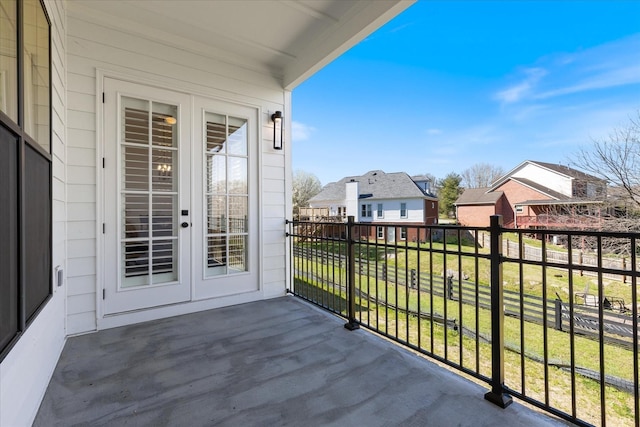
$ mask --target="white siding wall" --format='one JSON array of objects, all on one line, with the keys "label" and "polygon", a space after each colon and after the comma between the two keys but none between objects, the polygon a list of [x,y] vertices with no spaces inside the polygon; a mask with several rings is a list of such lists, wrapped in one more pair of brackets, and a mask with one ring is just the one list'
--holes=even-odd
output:
[{"label": "white siding wall", "polygon": [[[424,199],[388,199],[386,200],[371,200],[366,202],[372,205],[373,222],[382,222],[386,223],[391,222],[403,223],[404,222],[409,223],[422,222],[424,217],[423,211],[424,207]],[[407,218],[401,218],[400,213],[401,203],[406,203],[407,214]],[[379,203],[383,203],[383,218],[377,218],[377,206]],[[361,200],[361,204],[365,202]]]},{"label": "white siding wall", "polygon": [[568,197],[572,197],[572,184],[570,178],[561,176],[557,173],[533,164],[528,163],[521,169],[515,172],[512,176],[522,178],[528,179],[562,194]]},{"label": "white siding wall", "polygon": [[[0,365],[0,426],[26,426],[32,423],[65,341],[65,286],[57,288],[54,276],[53,296]],[[65,184],[67,175],[66,160],[69,154],[66,143],[66,90],[65,17],[64,2],[46,0],[45,4],[52,23],[52,71],[52,176],[53,201],[52,205],[53,235],[53,266],[61,266],[65,271],[68,266],[66,262],[66,195]]]},{"label": "white siding wall", "polygon": [[69,221],[68,248],[69,257],[68,276],[68,333],[72,334],[96,330],[96,319],[99,314],[97,289],[101,288],[99,281],[101,267],[97,233],[100,225],[100,197],[97,197],[96,162],[100,149],[96,127],[97,95],[101,82],[96,81],[97,69],[107,76],[125,77],[134,82],[151,83],[179,91],[257,106],[261,110],[260,172],[260,194],[262,235],[250,237],[261,241],[262,293],[264,297],[283,295],[285,288],[285,258],[284,219],[290,212],[289,199],[291,175],[289,163],[290,138],[285,137],[285,151],[273,151],[270,113],[276,110],[284,111],[287,135],[290,135],[290,95],[281,88],[273,78],[194,54],[188,48],[178,49],[138,35],[134,36],[110,28],[106,25],[91,22],[83,15],[82,8],[74,9],[74,3],[70,3],[68,17],[68,97],[69,101],[68,122],[68,217]]}]

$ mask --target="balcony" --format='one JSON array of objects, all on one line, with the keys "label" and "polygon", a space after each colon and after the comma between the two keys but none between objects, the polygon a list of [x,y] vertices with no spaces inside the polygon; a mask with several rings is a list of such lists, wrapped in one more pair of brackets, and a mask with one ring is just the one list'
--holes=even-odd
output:
[{"label": "balcony", "polygon": [[640,426],[638,299],[638,253],[640,249],[640,234],[595,232],[572,230],[535,230],[539,240],[530,237],[530,231],[503,228],[500,216],[492,216],[491,227],[410,226],[406,236],[421,236],[393,242],[386,235],[373,239],[358,236],[375,236],[372,225],[353,222],[352,216],[346,224],[290,222],[288,231],[291,259],[292,293],[346,319],[348,329],[367,328],[401,345],[439,361],[486,384],[485,399],[506,408],[514,397],[578,425]]},{"label": "balcony", "polygon": [[556,426],[565,424],[516,403],[505,410],[482,399],[484,388],[366,330],[348,331],[341,319],[298,298],[290,296],[113,329],[69,339],[56,369],[37,416],[34,426],[77,425],[266,425],[318,426],[335,425],[423,425],[438,426],[461,425]]}]

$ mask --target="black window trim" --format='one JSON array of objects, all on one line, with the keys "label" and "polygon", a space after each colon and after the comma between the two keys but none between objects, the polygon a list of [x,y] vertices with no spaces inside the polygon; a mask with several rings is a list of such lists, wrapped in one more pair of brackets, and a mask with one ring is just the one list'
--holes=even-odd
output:
[{"label": "black window trim", "polygon": [[[24,69],[23,65],[24,45],[24,27],[23,0],[16,0],[17,24],[17,83],[18,87],[17,98],[17,124],[8,115],[0,110],[0,125],[16,136],[18,143],[18,151],[17,202],[18,214],[17,218],[18,226],[18,327],[16,333],[4,348],[0,348],[0,364],[4,360],[28,328],[40,314],[53,296],[53,279],[52,275],[53,261],[53,136],[52,61],[52,49],[51,20],[43,0],[38,0],[48,26],[48,71],[49,85],[48,89],[49,101],[49,153],[29,135],[24,130]],[[25,204],[26,197],[25,190],[25,162],[27,146],[33,149],[49,163],[49,181],[48,185],[49,203],[49,209],[48,216],[49,220],[48,253],[49,257],[47,261],[48,271],[48,294],[27,320],[26,313],[26,296],[25,269],[27,256],[25,245],[26,236],[23,225],[26,211]]]}]

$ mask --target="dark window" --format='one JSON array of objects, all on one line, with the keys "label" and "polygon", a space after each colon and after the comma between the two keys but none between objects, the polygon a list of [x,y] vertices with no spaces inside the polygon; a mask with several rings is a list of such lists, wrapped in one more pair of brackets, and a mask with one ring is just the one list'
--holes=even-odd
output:
[{"label": "dark window", "polygon": [[0,273],[0,362],[52,293],[51,274],[52,269],[51,240],[52,229],[51,158],[51,94],[50,25],[41,0],[0,0],[0,26],[3,30],[0,39],[0,69],[2,86],[0,94]]},{"label": "dark window", "polygon": [[17,216],[17,193],[18,139],[4,127],[0,126],[0,183],[0,237],[0,272],[0,326],[0,351],[8,345],[18,332],[18,243],[17,229],[18,225]]}]

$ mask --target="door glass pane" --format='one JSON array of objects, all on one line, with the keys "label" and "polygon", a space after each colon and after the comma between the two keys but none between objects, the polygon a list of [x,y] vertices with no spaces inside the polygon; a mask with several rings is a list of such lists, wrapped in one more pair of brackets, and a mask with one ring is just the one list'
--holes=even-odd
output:
[{"label": "door glass pane", "polygon": [[222,194],[226,192],[226,157],[218,155],[207,155],[207,186],[206,191],[209,193],[213,193]]},{"label": "door glass pane", "polygon": [[246,120],[232,117],[230,117],[229,120],[228,148],[229,154],[246,156],[247,152],[247,124]]},{"label": "door glass pane", "polygon": [[24,57],[23,61],[24,93],[24,129],[32,137],[48,152],[50,152],[50,94],[49,49],[49,25],[39,0],[24,0],[23,4],[24,12]]},{"label": "door glass pane", "polygon": [[177,107],[133,98],[122,97],[121,129],[122,183],[121,206],[122,218],[121,222],[122,278],[121,286],[124,288],[177,281],[178,219],[177,211],[178,201],[178,172]]},{"label": "door glass pane", "polygon": [[0,0],[0,110],[9,116],[13,121],[17,123],[17,49],[17,4],[16,0]]},{"label": "door glass pane", "polygon": [[225,233],[227,229],[226,222],[226,196],[207,195],[208,217],[207,224],[208,230],[208,234],[216,234]]},{"label": "door glass pane", "polygon": [[206,256],[206,276],[217,276],[247,271],[248,211],[248,141],[247,120],[213,113],[205,113],[205,135],[204,156],[206,164],[205,191],[203,195],[207,207],[206,232],[207,251]]},{"label": "door glass pane", "polygon": [[244,233],[248,232],[247,220],[248,216],[248,198],[245,196],[229,196],[229,228],[231,233]]},{"label": "door glass pane", "polygon": [[149,182],[148,158],[149,152],[148,148],[135,146],[124,146],[122,154],[122,162],[124,169],[122,176],[122,184],[125,189],[130,190],[148,190]]},{"label": "door glass pane", "polygon": [[177,108],[178,107],[160,103],[153,103],[152,124],[152,144],[156,146],[171,147],[177,147],[177,132],[173,131],[177,124]]},{"label": "door glass pane", "polygon": [[152,177],[153,175],[152,186],[154,191],[163,191],[172,192],[176,191],[176,181],[174,178],[174,173],[177,157],[177,150],[163,149],[152,149]]},{"label": "door glass pane", "polygon": [[221,153],[225,153],[226,129],[226,117],[222,115],[211,113],[206,113],[205,119],[206,125],[205,131],[206,135],[206,150],[207,154]]},{"label": "door glass pane", "polygon": [[235,235],[230,237],[229,248],[229,265],[230,273],[235,272],[242,272],[247,271],[247,235]]},{"label": "door glass pane", "polygon": [[228,167],[229,193],[234,194],[247,194],[248,189],[247,186],[248,179],[247,172],[247,158],[238,158],[229,156],[228,161]]}]

